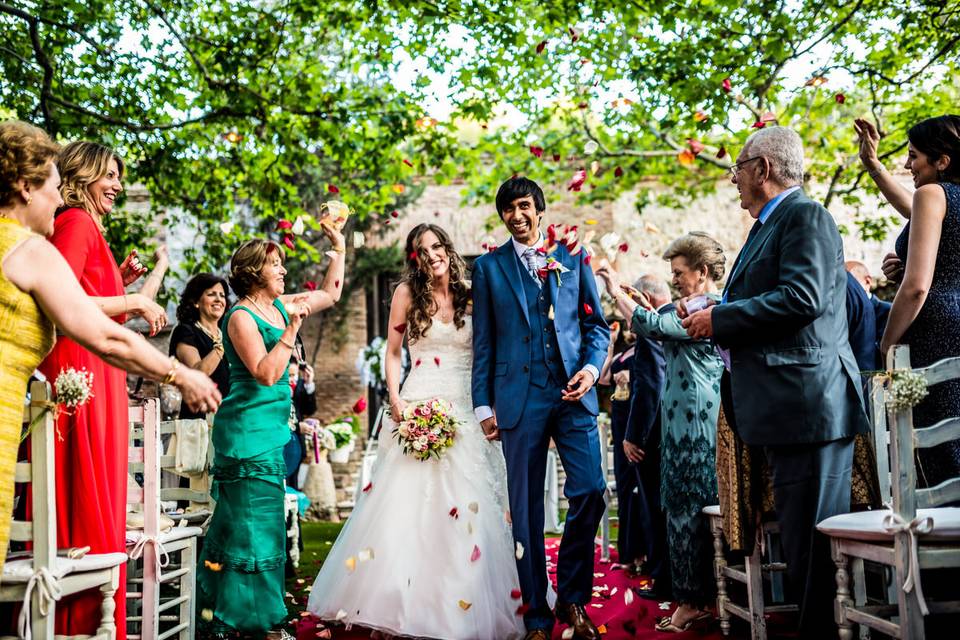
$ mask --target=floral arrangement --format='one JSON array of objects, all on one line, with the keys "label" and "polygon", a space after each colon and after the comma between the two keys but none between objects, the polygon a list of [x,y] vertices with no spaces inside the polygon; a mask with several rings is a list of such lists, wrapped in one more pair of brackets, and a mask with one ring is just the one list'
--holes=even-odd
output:
[{"label": "floral arrangement", "polygon": [[452,406],[445,400],[436,398],[405,407],[399,424],[393,429],[393,433],[404,453],[423,461],[433,457],[439,459],[442,451],[453,444],[458,422],[452,415]]},{"label": "floral arrangement", "polygon": [[[48,412],[53,411],[55,421],[62,412],[71,415],[73,410],[86,404],[93,396],[93,374],[85,369],[78,370],[71,367],[61,370],[54,382],[54,392],[55,402],[43,402],[43,411],[32,421],[21,437],[21,442],[28,437],[33,428]],[[62,440],[62,436],[58,432],[58,438]]]},{"label": "floral arrangement", "polygon": [[889,389],[890,393],[886,401],[887,405],[896,411],[908,410],[920,403],[928,395],[927,380],[923,375],[910,370],[897,370],[890,373],[891,381]]},{"label": "floral arrangement", "polygon": [[350,422],[340,421],[331,424],[322,429],[332,436],[334,443],[334,447],[326,447],[329,449],[338,449],[350,445],[355,439],[354,427]]}]

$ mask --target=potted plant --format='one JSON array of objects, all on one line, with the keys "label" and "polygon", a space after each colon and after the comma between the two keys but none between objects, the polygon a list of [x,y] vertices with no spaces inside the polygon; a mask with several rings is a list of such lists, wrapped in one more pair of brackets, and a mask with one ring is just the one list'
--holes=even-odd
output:
[{"label": "potted plant", "polygon": [[329,455],[330,462],[337,463],[344,463],[348,462],[350,454],[353,450],[355,446],[356,436],[356,424],[359,422],[353,417],[345,417],[337,420],[326,427],[325,430],[333,436],[335,447],[330,450]]}]

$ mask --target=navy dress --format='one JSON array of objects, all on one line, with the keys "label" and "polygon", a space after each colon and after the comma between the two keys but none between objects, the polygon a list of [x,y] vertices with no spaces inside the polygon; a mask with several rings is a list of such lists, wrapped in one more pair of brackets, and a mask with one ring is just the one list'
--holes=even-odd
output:
[{"label": "navy dress", "polygon": [[[940,183],[946,194],[947,210],[943,223],[933,278],[928,296],[918,315],[900,341],[910,346],[911,363],[913,367],[927,366],[947,357],[960,356],[960,239],[960,184]],[[949,417],[960,416],[960,379],[929,386],[929,395],[913,409],[914,427],[926,427]],[[923,486],[934,486],[945,480],[960,475],[960,441],[952,441],[932,448],[919,450],[918,485]],[[910,226],[909,221],[896,241],[896,254],[906,265]]]},{"label": "navy dress", "polygon": [[[634,465],[627,459],[623,449],[623,442],[628,429],[628,423],[630,415],[631,398],[611,399],[611,433],[613,444],[614,471],[618,503],[618,535],[617,544],[619,562],[626,564],[643,558],[645,546],[644,533],[641,527],[643,506],[638,490],[638,476]],[[625,370],[630,372],[633,368],[634,350],[630,347],[630,355],[624,359],[624,351],[615,355],[610,367],[611,375]]]}]

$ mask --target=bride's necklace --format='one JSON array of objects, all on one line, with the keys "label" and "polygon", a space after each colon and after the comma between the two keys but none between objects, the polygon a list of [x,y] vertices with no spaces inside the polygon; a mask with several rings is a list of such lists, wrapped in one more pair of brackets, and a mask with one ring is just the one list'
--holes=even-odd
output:
[{"label": "bride's necklace", "polygon": [[248,295],[244,297],[252,303],[252,304],[264,318],[268,322],[272,325],[276,325],[277,323],[275,319],[276,315],[272,315],[268,314],[262,306],[261,306],[252,296]]},{"label": "bride's necklace", "polygon": [[[445,308],[446,305],[441,303],[435,292],[433,296],[434,300],[437,305],[437,314],[441,322],[448,323],[453,319],[453,314],[452,310],[448,313]],[[443,302],[446,303],[449,298],[448,296],[443,296]]]}]

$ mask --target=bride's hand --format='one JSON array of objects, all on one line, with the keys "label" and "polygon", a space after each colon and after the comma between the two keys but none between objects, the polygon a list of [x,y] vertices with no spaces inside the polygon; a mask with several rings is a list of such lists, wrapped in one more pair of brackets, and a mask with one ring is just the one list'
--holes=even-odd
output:
[{"label": "bride's hand", "polygon": [[403,412],[407,404],[399,397],[390,402],[390,411],[391,417],[395,423],[399,423],[401,421]]}]

